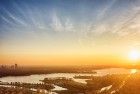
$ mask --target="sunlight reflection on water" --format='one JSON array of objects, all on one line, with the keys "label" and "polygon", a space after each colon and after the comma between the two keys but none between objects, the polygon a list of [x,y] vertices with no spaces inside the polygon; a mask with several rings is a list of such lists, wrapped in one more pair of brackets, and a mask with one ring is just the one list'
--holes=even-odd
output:
[{"label": "sunlight reflection on water", "polygon": [[131,72],[129,73],[133,74],[137,72],[137,69],[131,69]]}]

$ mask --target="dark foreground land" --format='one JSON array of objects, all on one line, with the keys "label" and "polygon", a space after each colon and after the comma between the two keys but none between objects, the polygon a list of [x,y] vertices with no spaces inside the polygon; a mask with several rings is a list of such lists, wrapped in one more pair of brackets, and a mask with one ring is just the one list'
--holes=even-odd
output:
[{"label": "dark foreground land", "polygon": [[[83,84],[83,83],[76,82],[72,79],[64,78],[65,77],[57,78],[46,78],[43,80],[41,81],[44,83],[40,84],[36,84],[20,83],[8,83],[6,84],[10,85],[15,87],[0,87],[0,94],[51,94],[47,92],[33,91],[32,92],[31,88],[47,90],[47,91],[51,91],[51,90],[53,87],[53,85],[56,85],[67,89],[65,90],[56,90],[52,92],[57,92],[57,94],[140,94],[140,75],[139,73],[135,73],[133,74],[120,74],[122,75],[117,74],[113,75],[99,76],[77,76],[76,78],[86,79],[87,84]],[[50,93],[53,94],[55,93]]]},{"label": "dark foreground land", "polygon": [[[87,79],[85,84],[77,82],[72,79],[67,78],[63,77],[55,78],[44,78],[44,80],[40,79],[43,83],[40,84],[26,83],[17,82],[13,83],[6,83],[0,82],[0,89],[0,94],[54,94],[56,93],[51,93],[45,92],[45,90],[50,92],[53,88],[54,90],[54,85],[56,85],[67,89],[65,90],[56,90],[52,91],[55,92],[58,94],[140,94],[140,74],[138,73],[131,73],[129,74],[118,74],[102,76],[76,76],[73,78],[78,79]],[[97,69],[110,68],[108,67],[103,67],[105,66],[97,67],[91,66],[93,67],[84,66],[86,67],[23,67],[12,68],[8,67],[0,67],[0,77],[9,76],[19,76],[35,74],[40,74],[59,73],[96,73],[96,72],[92,70]],[[6,87],[2,86],[1,85],[10,85],[10,87]],[[35,91],[31,89],[36,89]],[[130,67],[125,67],[128,68],[132,68]]]},{"label": "dark foreground land", "polygon": [[[88,91],[87,91],[88,93],[86,94],[139,94],[140,92],[140,74],[125,74],[123,75],[108,75],[101,77],[92,77],[91,80],[87,80]],[[104,87],[106,88],[103,88]]]},{"label": "dark foreground land", "polygon": [[20,88],[16,87],[18,88],[8,87],[0,87],[0,94],[39,94],[39,93],[31,91],[31,90],[24,88]]},{"label": "dark foreground land", "polygon": [[140,74],[124,74],[120,75],[114,75],[98,76],[90,76],[92,77],[88,76],[85,76],[81,79],[85,78],[90,80],[87,80],[87,84],[84,84],[76,82],[70,79],[60,78],[62,79],[51,79],[45,78],[43,81],[43,82],[48,83],[54,84],[68,89],[69,90],[59,91],[55,91],[58,92],[60,94],[140,94]]}]

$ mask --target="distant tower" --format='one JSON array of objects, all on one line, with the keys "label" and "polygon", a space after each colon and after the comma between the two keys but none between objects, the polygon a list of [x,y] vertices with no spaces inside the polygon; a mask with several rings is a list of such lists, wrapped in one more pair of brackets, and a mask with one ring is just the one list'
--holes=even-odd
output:
[{"label": "distant tower", "polygon": [[18,67],[17,63],[16,65],[15,63],[15,69],[19,68]]}]

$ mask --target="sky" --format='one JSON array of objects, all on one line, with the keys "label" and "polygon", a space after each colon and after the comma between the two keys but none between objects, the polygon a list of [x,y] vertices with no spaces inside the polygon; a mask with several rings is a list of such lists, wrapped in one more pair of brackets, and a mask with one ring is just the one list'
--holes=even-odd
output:
[{"label": "sky", "polygon": [[137,50],[137,53],[140,49],[140,0],[0,0],[0,64],[10,64],[17,63],[23,65],[77,65],[94,65],[98,64],[101,65],[108,65],[123,64],[127,64],[132,61],[128,59],[128,55],[131,50]]}]

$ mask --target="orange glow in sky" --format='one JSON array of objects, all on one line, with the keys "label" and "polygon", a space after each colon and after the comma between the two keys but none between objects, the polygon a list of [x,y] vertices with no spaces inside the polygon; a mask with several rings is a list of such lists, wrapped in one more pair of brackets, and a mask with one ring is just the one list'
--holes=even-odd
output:
[{"label": "orange glow in sky", "polygon": [[139,4],[140,4],[140,0],[85,0],[67,0],[62,1],[48,0],[21,0],[18,2],[15,0],[10,2],[1,2],[1,6],[0,25],[0,64],[10,64],[17,63],[23,65],[124,65],[131,64],[135,62],[139,62],[140,54],[140,17],[139,13],[140,9]]}]

